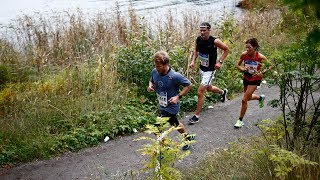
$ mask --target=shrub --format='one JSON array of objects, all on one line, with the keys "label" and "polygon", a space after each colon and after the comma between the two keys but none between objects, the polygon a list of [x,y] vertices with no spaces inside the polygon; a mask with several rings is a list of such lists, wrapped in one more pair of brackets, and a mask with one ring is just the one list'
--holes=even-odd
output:
[{"label": "shrub", "polygon": [[130,40],[128,45],[119,48],[116,53],[115,58],[117,65],[117,72],[121,81],[127,83],[132,84],[137,87],[138,94],[145,94],[148,83],[150,76],[151,71],[153,68],[153,64],[152,57],[154,52],[148,45],[148,39],[145,33],[141,34],[143,35],[131,34],[129,33]]},{"label": "shrub", "polygon": [[[182,159],[190,154],[189,150],[184,152],[180,149],[186,144],[186,142],[176,142],[167,136],[173,131],[177,129],[176,127],[169,128],[168,118],[166,117],[164,118],[158,117],[156,121],[156,125],[146,125],[146,133],[151,134],[156,134],[155,138],[142,136],[134,141],[141,140],[146,140],[152,142],[149,144],[145,144],[143,148],[139,149],[139,150],[143,155],[147,155],[149,160],[145,162],[144,171],[152,171],[152,179],[164,179],[168,180],[173,179],[181,179],[182,175],[180,171],[175,168],[174,165],[177,161]],[[187,143],[193,143],[195,141],[191,141]],[[180,141],[183,139],[181,136]]]},{"label": "shrub", "polygon": [[9,68],[3,65],[0,65],[0,91],[10,80],[10,75]]}]

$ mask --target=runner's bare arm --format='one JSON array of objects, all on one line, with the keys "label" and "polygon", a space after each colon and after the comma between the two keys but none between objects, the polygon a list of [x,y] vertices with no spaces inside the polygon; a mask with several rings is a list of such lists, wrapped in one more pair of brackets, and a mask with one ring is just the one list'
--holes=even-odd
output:
[{"label": "runner's bare arm", "polygon": [[244,57],[246,52],[243,52],[240,57],[236,66],[238,70],[239,69],[242,73],[243,72],[247,70],[242,66],[241,65],[243,61],[243,57]]},{"label": "runner's bare arm", "polygon": [[214,44],[214,45],[223,51],[223,54],[222,54],[217,62],[221,62],[219,61],[223,62],[226,58],[228,55],[230,51],[228,46],[225,44],[219,39],[215,39]]},{"label": "runner's bare arm", "polygon": [[193,54],[191,63],[189,65],[190,68],[194,68],[195,67],[195,63],[198,56],[199,51],[196,41],[195,43],[195,49]]}]

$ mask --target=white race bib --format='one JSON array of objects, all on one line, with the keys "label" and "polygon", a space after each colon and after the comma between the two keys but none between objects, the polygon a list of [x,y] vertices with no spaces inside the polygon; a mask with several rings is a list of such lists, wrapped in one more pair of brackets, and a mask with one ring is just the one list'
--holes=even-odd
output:
[{"label": "white race bib", "polygon": [[247,71],[251,74],[255,74],[257,71],[258,66],[258,62],[254,61],[247,60],[246,62],[245,60],[245,67],[249,70]]},{"label": "white race bib", "polygon": [[168,105],[167,92],[159,92],[161,93],[157,93],[157,98],[160,105],[164,107],[167,107]]},{"label": "white race bib", "polygon": [[200,64],[205,67],[209,67],[209,54],[207,54],[199,53]]}]

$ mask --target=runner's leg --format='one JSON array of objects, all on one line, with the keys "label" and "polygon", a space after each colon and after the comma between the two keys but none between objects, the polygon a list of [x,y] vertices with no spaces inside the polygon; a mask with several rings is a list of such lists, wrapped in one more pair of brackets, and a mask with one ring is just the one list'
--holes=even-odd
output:
[{"label": "runner's leg", "polygon": [[198,96],[197,107],[195,113],[195,115],[199,116],[201,112],[204,101],[204,95],[206,91],[207,87],[206,87],[202,85],[200,85],[198,89]]},{"label": "runner's leg", "polygon": [[240,115],[240,116],[238,117],[243,118],[246,112],[247,108],[247,102],[253,98],[257,98],[254,95],[253,97],[253,93],[256,89],[257,85],[249,85],[244,89],[246,89],[243,95],[241,108]]}]

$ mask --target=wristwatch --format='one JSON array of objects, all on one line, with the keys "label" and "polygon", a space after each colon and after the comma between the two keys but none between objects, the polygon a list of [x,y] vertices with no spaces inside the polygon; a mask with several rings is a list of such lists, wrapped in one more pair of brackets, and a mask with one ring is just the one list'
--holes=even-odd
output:
[{"label": "wristwatch", "polygon": [[219,63],[222,64],[224,62],[221,60],[219,60]]},{"label": "wristwatch", "polygon": [[183,98],[181,97],[183,96],[179,94],[179,99]]}]

